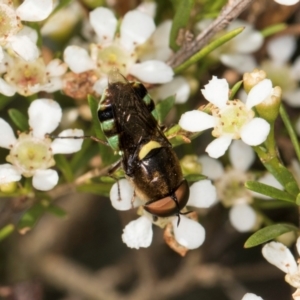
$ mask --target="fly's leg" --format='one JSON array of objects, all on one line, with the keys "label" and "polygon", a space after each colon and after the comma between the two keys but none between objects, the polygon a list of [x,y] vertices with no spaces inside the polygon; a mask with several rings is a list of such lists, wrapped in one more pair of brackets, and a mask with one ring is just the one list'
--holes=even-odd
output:
[{"label": "fly's leg", "polygon": [[120,186],[118,179],[113,175],[114,172],[121,167],[122,160],[120,160],[118,161],[110,167],[107,173],[109,177],[110,177],[116,181],[118,189],[118,201],[121,201],[121,197]]},{"label": "fly's leg", "polygon": [[60,138],[58,139],[90,139],[97,142],[107,146],[109,146],[108,142],[100,139],[94,136],[89,136],[85,135],[81,136],[55,136],[48,134],[47,134],[44,136],[52,139]]},{"label": "fly's leg", "polygon": [[131,201],[131,205],[133,209],[134,207],[134,203],[136,195],[135,188],[133,194]]}]

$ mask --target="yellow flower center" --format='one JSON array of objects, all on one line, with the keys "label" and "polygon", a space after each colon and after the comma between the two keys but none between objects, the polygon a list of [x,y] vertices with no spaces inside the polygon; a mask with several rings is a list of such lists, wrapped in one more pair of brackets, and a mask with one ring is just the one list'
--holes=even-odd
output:
[{"label": "yellow flower center", "polygon": [[44,139],[40,139],[33,137],[31,133],[21,133],[17,141],[13,146],[9,154],[6,159],[10,163],[17,167],[22,175],[26,177],[30,177],[34,175],[35,171],[38,169],[47,169],[51,167],[55,164],[51,148],[51,140],[46,138]]},{"label": "yellow flower center", "polygon": [[239,100],[227,101],[225,108],[220,109],[218,108],[212,108],[212,114],[217,120],[217,124],[214,129],[212,133],[213,137],[219,137],[225,134],[231,135],[233,139],[240,139],[240,131],[242,127],[246,124],[252,119],[254,118],[254,112],[247,109],[244,103]]},{"label": "yellow flower center", "polygon": [[108,74],[111,70],[115,69],[119,71],[121,74],[126,75],[128,71],[128,66],[135,62],[136,58],[135,53],[129,53],[123,50],[118,44],[113,44],[104,48],[100,48],[95,45],[92,45],[91,50],[91,54],[93,58],[97,61],[97,65],[99,69],[100,73]]},{"label": "yellow flower center", "polygon": [[16,34],[22,27],[21,21],[20,20],[17,16],[15,11],[13,7],[9,5],[0,3],[0,41],[5,43],[5,40],[9,37]]}]

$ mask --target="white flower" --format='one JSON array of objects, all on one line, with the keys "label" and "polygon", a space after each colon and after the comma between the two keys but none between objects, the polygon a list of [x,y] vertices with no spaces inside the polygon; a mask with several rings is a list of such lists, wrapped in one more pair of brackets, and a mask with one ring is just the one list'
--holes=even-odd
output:
[{"label": "white flower", "polygon": [[58,36],[69,34],[72,29],[73,31],[75,26],[82,17],[84,13],[80,4],[74,0],[68,5],[59,10],[48,19],[43,25],[41,29],[41,35]]},{"label": "white flower", "polygon": [[189,84],[186,79],[182,76],[177,76],[173,78],[173,80],[165,84],[155,88],[151,89],[151,95],[154,100],[163,100],[172,95],[176,96],[175,97],[175,103],[179,104],[183,104],[184,103],[188,100],[190,93],[191,90]]},{"label": "white flower", "polygon": [[264,142],[268,135],[270,130],[270,126],[268,122],[261,118],[255,117],[252,107],[262,102],[272,95],[273,90],[271,81],[266,79],[254,86],[249,93],[245,104],[239,100],[228,101],[229,89],[227,81],[213,76],[213,79],[205,87],[202,91],[205,98],[214,105],[212,109],[212,116],[198,110],[184,113],[181,117],[179,124],[184,130],[193,132],[202,131],[209,128],[214,128],[212,135],[217,138],[207,146],[206,151],[212,158],[217,158],[223,155],[231,143],[233,139],[242,139],[247,145],[256,146]]},{"label": "white flower", "polygon": [[[178,216],[174,217],[166,218],[166,223],[171,221],[173,225],[174,235],[177,242],[181,245],[189,249],[194,249],[200,247],[204,241],[205,237],[205,230],[201,224],[182,215],[180,215],[180,221],[178,225]],[[152,223],[151,216],[147,213],[141,217],[129,223],[125,228],[122,236],[123,242],[127,244],[128,247],[133,248],[147,247],[150,246],[152,239]],[[110,197],[113,207],[119,210],[127,210],[144,204],[136,196],[133,203],[134,189],[125,178],[119,181],[120,196],[118,192],[118,183],[115,183],[112,187],[110,193]],[[190,195],[187,206],[202,208],[208,208],[216,202],[216,190],[209,180],[203,180],[193,184],[190,188]]]},{"label": "white flower", "polygon": [[90,23],[97,36],[97,44],[91,44],[91,56],[87,51],[76,46],[68,46],[64,53],[64,59],[73,72],[78,73],[93,70],[98,74],[99,80],[103,80],[112,69],[116,69],[125,76],[130,74],[145,82],[152,83],[165,83],[170,81],[173,77],[173,72],[172,68],[162,61],[152,57],[150,59],[141,61],[139,58],[138,46],[145,43],[151,36],[155,29],[155,25],[153,19],[148,15],[138,10],[129,11],[124,17],[120,26],[120,35],[116,35],[118,22],[111,10],[103,7],[99,7],[90,12]]},{"label": "white flower", "polygon": [[54,59],[46,65],[41,57],[29,62],[22,60],[24,59],[14,58],[7,58],[6,71],[4,78],[0,78],[0,93],[8,96],[12,96],[17,92],[22,95],[27,96],[34,94],[40,91],[45,91],[50,93],[62,89],[62,77],[67,69],[67,65],[58,59]]},{"label": "white flower", "polygon": [[[214,181],[217,190],[218,198],[225,207],[229,207],[229,219],[232,226],[239,232],[246,232],[255,229],[260,223],[260,219],[258,215],[251,205],[254,197],[265,199],[270,198],[261,194],[255,193],[245,188],[244,184],[246,181],[255,179],[253,174],[247,171],[254,161],[255,157],[253,149],[241,141],[236,139],[229,147],[229,156],[230,162],[233,168],[228,168],[224,169],[221,163],[217,160],[205,155],[199,157],[199,161],[202,166],[202,173]],[[279,189],[284,189],[275,178],[271,174],[267,173],[257,181],[270,185]]]},{"label": "white flower", "polygon": [[300,1],[298,0],[273,0],[279,4],[284,5],[285,5],[289,6],[294,5]]},{"label": "white flower", "polygon": [[[270,263],[274,265],[281,270],[286,273],[285,279],[289,284],[298,289],[300,288],[300,268],[291,252],[286,246],[281,243],[272,241],[274,242],[267,243],[262,249],[262,253],[265,259]],[[297,249],[299,255],[300,253],[300,238],[298,237],[296,244]]]},{"label": "white flower", "polygon": [[177,225],[178,223],[177,218],[173,218],[172,224],[175,238],[178,243],[186,248],[191,249],[195,249],[200,247],[203,243],[205,239],[205,230],[203,226],[199,223],[186,217],[182,215],[181,217],[180,215],[180,221],[179,225]]},{"label": "white flower", "polygon": [[152,229],[152,223],[147,217],[143,216],[142,216],[136,220],[132,221],[128,224],[126,226],[123,231],[122,238],[123,241],[128,247],[138,249],[142,247],[146,248],[149,247],[152,241],[153,232]]},{"label": "white flower", "polygon": [[[226,31],[228,32],[241,27],[244,27],[244,31],[225,44],[217,49],[212,53],[212,56],[217,59],[220,59],[223,64],[235,70],[241,74],[251,71],[256,67],[256,61],[251,53],[255,52],[262,46],[264,38],[262,34],[258,31],[254,29],[252,25],[244,21],[240,20],[234,20],[227,26]],[[197,26],[197,27],[202,30],[208,25],[206,20],[204,25],[201,21]]]},{"label": "white flower", "polygon": [[[53,9],[53,0],[25,0],[20,6],[15,9],[13,5],[12,1],[3,1],[0,4],[0,16],[2,23],[6,26],[1,26],[0,33],[0,43],[2,47],[11,49],[18,55],[27,61],[35,60],[39,55],[39,50],[36,45],[36,39],[32,36],[37,33],[34,30],[27,27],[25,34],[21,21],[30,21],[35,22],[44,20],[49,16]],[[27,33],[31,30],[31,34]]]},{"label": "white flower", "polygon": [[244,295],[242,299],[243,300],[263,300],[261,297],[256,295],[252,293],[248,293]]},{"label": "white flower", "polygon": [[[20,179],[22,175],[26,177],[33,177],[32,182],[33,186],[39,190],[46,191],[51,189],[58,183],[58,173],[54,170],[50,169],[55,163],[52,155],[60,153],[72,153],[80,150],[83,139],[54,139],[53,141],[44,135],[55,130],[61,121],[62,113],[61,109],[57,102],[50,99],[39,99],[32,102],[28,110],[30,130],[28,133],[22,132],[16,138],[10,125],[2,119],[0,119],[0,129],[2,136],[0,146],[11,150],[6,159],[11,165],[7,164],[0,166],[0,172],[4,179],[6,174],[6,180],[12,181],[16,181]],[[67,129],[58,135],[62,137],[73,136],[82,136],[84,131],[77,129]]]},{"label": "white flower", "polygon": [[11,182],[19,181],[21,178],[21,176],[18,171],[17,168],[9,164],[4,164],[0,165],[0,186]]},{"label": "white flower", "polygon": [[299,107],[300,105],[299,97],[300,93],[300,89],[298,87],[298,82],[300,79],[300,56],[295,60],[293,64],[290,64],[289,61],[294,53],[296,49],[297,45],[297,41],[295,36],[291,35],[284,35],[270,40],[267,45],[267,52],[270,58],[262,62],[260,67],[267,73],[268,77],[272,80],[273,84],[281,87],[283,92],[282,98],[292,107]]}]

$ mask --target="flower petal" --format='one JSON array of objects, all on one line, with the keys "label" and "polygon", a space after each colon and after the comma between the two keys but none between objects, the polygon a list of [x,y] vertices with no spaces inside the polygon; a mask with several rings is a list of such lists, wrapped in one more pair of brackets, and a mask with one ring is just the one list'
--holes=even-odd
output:
[{"label": "flower petal", "polygon": [[246,106],[249,110],[250,109],[254,106],[259,104],[265,100],[266,98],[270,96],[273,90],[272,85],[272,81],[269,79],[265,79],[261,81],[252,88],[249,93],[246,102]]},{"label": "flower petal", "polygon": [[199,162],[201,163],[202,171],[201,173],[209,178],[209,179],[214,180],[221,178],[221,177],[224,173],[224,169],[222,163],[219,161],[210,157],[207,155],[201,155],[198,159]]},{"label": "flower petal", "polygon": [[0,93],[4,95],[9,97],[13,96],[16,92],[16,91],[15,87],[12,86],[7,83],[4,79],[0,78]]},{"label": "flower petal", "polygon": [[243,300],[263,300],[263,298],[260,298],[262,297],[256,295],[252,293],[248,293],[244,295],[242,299]]},{"label": "flower petal", "polygon": [[256,224],[257,220],[257,215],[253,208],[247,204],[237,204],[232,207],[229,212],[229,219],[232,225],[237,231],[242,232],[246,232],[252,230]]},{"label": "flower petal", "polygon": [[299,106],[300,108],[300,89],[297,89],[289,91],[284,92],[284,93],[283,97],[286,103],[288,103],[289,106],[298,108]]},{"label": "flower petal", "polygon": [[180,104],[185,103],[189,97],[190,93],[190,87],[186,79],[182,76],[177,76],[173,78],[173,80],[156,88],[155,91],[151,90],[151,94],[153,98],[154,97],[153,92],[155,93],[155,98],[158,99],[165,99],[171,95],[175,95],[175,103]]},{"label": "flower petal", "polygon": [[172,80],[174,73],[171,67],[169,66],[165,63],[161,61],[153,60],[150,60],[140,63],[133,64],[129,69],[129,73],[133,75],[144,82],[156,84],[154,83],[166,83]]},{"label": "flower petal", "polygon": [[218,158],[224,154],[228,148],[232,140],[231,136],[222,136],[218,138],[217,138],[210,143],[206,148],[205,150],[211,158]]},{"label": "flower petal", "polygon": [[30,21],[34,22],[41,21],[45,19],[49,16],[53,9],[53,0],[25,0],[17,9],[16,11],[18,16],[24,21]]},{"label": "flower petal", "polygon": [[218,107],[221,108],[225,106],[229,96],[229,87],[228,82],[224,79],[219,79],[215,76],[213,76],[209,83],[204,86],[204,89],[200,89],[203,95],[206,99],[207,100]]},{"label": "flower petal", "polygon": [[289,6],[294,5],[300,1],[298,0],[273,0],[279,4],[284,5],[285,5]]},{"label": "flower petal", "polygon": [[96,81],[93,87],[93,90],[100,95],[102,95],[105,89],[107,88],[108,84],[108,79],[107,77],[103,77]]},{"label": "flower petal", "polygon": [[198,110],[193,110],[182,114],[178,124],[179,124],[181,128],[187,131],[194,132],[202,131],[215,126],[215,118],[210,115]]},{"label": "flower petal", "polygon": [[38,190],[45,191],[51,190],[58,182],[59,176],[58,178],[58,174],[55,170],[49,169],[45,170],[37,170],[34,175],[32,179],[32,183],[34,188]]},{"label": "flower petal", "polygon": [[17,169],[17,168],[10,164],[1,164],[0,167],[0,185],[5,184],[12,182],[19,181],[21,178],[21,176]]},{"label": "flower petal", "polygon": [[49,76],[61,76],[66,73],[66,72],[68,68],[67,64],[63,62],[59,59],[52,59],[47,65],[46,70]]},{"label": "flower petal", "polygon": [[103,7],[99,7],[90,12],[89,17],[91,26],[92,26],[96,33],[99,39],[98,42],[101,44],[105,43],[109,43],[113,40],[117,25],[117,20],[111,10]]},{"label": "flower petal", "polygon": [[0,119],[0,128],[1,136],[0,143],[0,147],[9,149],[11,148],[10,146],[14,144],[16,141],[17,140],[11,127],[6,121],[1,118]]},{"label": "flower petal", "polygon": [[[68,139],[64,139],[56,138],[51,144],[51,146],[53,154],[68,154],[76,152],[78,152],[81,148],[83,142],[83,138],[81,139],[71,139],[73,138]],[[82,137],[84,134],[83,130],[79,129],[68,129],[63,131],[57,136],[60,137]]]},{"label": "flower petal", "polygon": [[120,39],[121,45],[130,51],[134,49],[137,45],[144,43],[151,35],[155,29],[155,25],[153,19],[148,15],[137,10],[133,10],[135,11],[130,11],[126,13],[123,19],[120,30]]},{"label": "flower petal", "polygon": [[127,179],[122,179],[115,183],[114,183],[110,191],[110,198],[112,206],[117,210],[123,211],[128,210],[129,210],[140,205],[140,200],[135,196],[134,198],[134,190],[133,188]]},{"label": "flower petal", "polygon": [[[267,173],[263,175],[263,176],[258,179],[258,182],[271,186],[280,190],[283,190],[283,187],[272,174],[267,172]],[[273,199],[270,197],[253,191],[250,191],[254,198],[255,197],[261,199],[268,199],[266,200]]]},{"label": "flower petal", "polygon": [[229,149],[229,155],[230,161],[233,167],[237,170],[243,171],[247,171],[255,159],[255,155],[254,151],[251,147],[240,140],[234,140],[230,146]]},{"label": "flower petal", "polygon": [[256,146],[264,142],[266,139],[270,131],[270,125],[268,122],[261,118],[255,118],[250,121],[250,122],[243,126],[240,132],[241,138],[245,143],[251,146]]},{"label": "flower petal", "polygon": [[31,61],[36,60],[39,56],[39,50],[35,43],[34,43],[26,36],[18,36],[16,35],[10,40],[12,49],[20,56],[25,60],[27,61]]},{"label": "flower petal", "polygon": [[169,39],[165,37],[169,37],[172,25],[172,21],[170,20],[166,20],[160,24],[152,35],[148,40],[144,49],[142,50],[146,50],[140,53],[139,58],[141,62],[153,59],[162,61],[166,62],[169,59],[173,52],[169,46]]},{"label": "flower petal", "polygon": [[237,71],[238,73],[243,74],[243,73],[252,71],[253,69],[257,67],[257,64],[253,56],[249,54],[234,53],[232,54],[221,54],[220,57],[221,62],[225,65]]},{"label": "flower petal", "polygon": [[71,70],[75,73],[79,73],[87,71],[95,68],[95,65],[93,61],[90,57],[88,53],[85,49],[78,46],[69,46],[65,49],[64,54],[64,60],[68,65]]},{"label": "flower petal", "polygon": [[190,188],[190,194],[189,199],[187,204],[188,206],[192,206],[200,208],[207,208],[211,206],[216,203],[217,199],[217,194],[215,186],[214,186],[210,180],[202,180],[192,184]]},{"label": "flower petal", "polygon": [[298,56],[293,63],[293,65],[291,67],[291,72],[290,70],[292,78],[298,81],[300,80],[300,57]]},{"label": "flower petal", "polygon": [[53,100],[49,99],[38,99],[33,101],[30,106],[28,110],[29,120],[29,124],[33,131],[33,134],[35,137],[44,138],[46,133],[50,133],[56,129],[60,122],[62,117],[62,112],[61,108],[57,102]]},{"label": "flower petal", "polygon": [[154,18],[156,14],[157,4],[154,2],[143,2],[137,7],[137,11],[138,10],[148,15],[153,18]]},{"label": "flower petal", "polygon": [[177,225],[177,217],[172,220],[174,235],[177,242],[183,246],[189,249],[195,249],[201,246],[203,243],[205,239],[205,230],[203,226],[197,222],[186,217],[182,215],[180,217],[180,222],[178,226]]},{"label": "flower petal", "polygon": [[297,238],[296,246],[298,254],[299,256],[300,254],[300,237]]},{"label": "flower petal", "polygon": [[138,249],[141,247],[145,248],[149,247],[152,241],[153,234],[151,221],[149,221],[149,219],[144,216],[142,216],[136,220],[132,221],[128,224],[126,226],[123,230],[122,239],[123,241],[128,247]]},{"label": "flower petal", "polygon": [[267,44],[267,51],[272,60],[273,60],[277,63],[282,64],[286,63],[291,57],[296,49],[297,44],[296,37],[291,35],[285,35],[275,38],[271,39]]},{"label": "flower petal", "polygon": [[272,241],[274,242],[267,243],[262,249],[262,253],[264,257],[269,263],[274,265],[281,270],[286,273],[293,274],[297,273],[297,264],[295,260],[295,259],[290,251],[286,246],[281,243]]}]

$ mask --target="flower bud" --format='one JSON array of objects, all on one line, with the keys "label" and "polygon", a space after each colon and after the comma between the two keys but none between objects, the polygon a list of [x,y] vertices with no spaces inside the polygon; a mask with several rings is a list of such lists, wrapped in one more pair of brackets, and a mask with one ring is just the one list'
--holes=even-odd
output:
[{"label": "flower bud", "polygon": [[255,69],[250,73],[244,73],[243,79],[244,83],[244,88],[247,93],[249,93],[249,92],[252,88],[254,86],[258,83],[266,78],[266,72],[262,70]]},{"label": "flower bud", "polygon": [[256,109],[259,115],[263,118],[269,122],[274,122],[278,115],[281,102],[282,89],[278,86],[277,86],[273,88],[272,94],[263,101],[263,102],[256,106]]},{"label": "flower bud", "polygon": [[0,185],[0,191],[7,194],[12,193],[16,190],[17,186],[17,182],[13,181],[10,182],[1,184]]},{"label": "flower bud", "polygon": [[196,155],[186,155],[180,160],[182,170],[184,174],[201,174],[202,170],[201,164],[200,164]]}]

